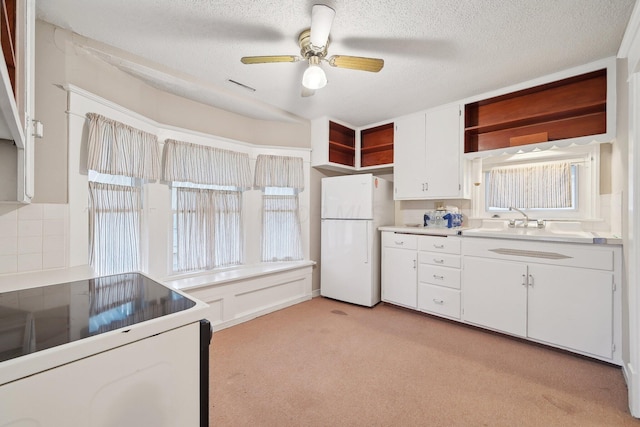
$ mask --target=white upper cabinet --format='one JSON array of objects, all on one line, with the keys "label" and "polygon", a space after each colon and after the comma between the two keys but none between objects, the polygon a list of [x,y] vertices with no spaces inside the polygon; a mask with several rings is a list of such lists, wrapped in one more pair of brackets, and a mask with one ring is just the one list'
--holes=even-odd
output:
[{"label": "white upper cabinet", "polygon": [[0,169],[0,201],[16,201],[28,204],[33,196],[33,174],[34,170],[33,133],[32,128],[34,105],[34,52],[35,30],[35,0],[6,0],[7,5],[2,14],[2,21],[15,21],[14,33],[2,32],[3,59],[0,63],[0,151],[3,157]]},{"label": "white upper cabinet", "polygon": [[401,117],[395,120],[394,152],[394,196],[395,200],[465,198],[462,177],[461,148],[462,144],[461,131],[461,112],[459,104],[453,104]]},{"label": "white upper cabinet", "polygon": [[427,180],[426,174],[425,113],[416,113],[401,117],[395,120],[395,133],[394,138],[395,142],[394,153],[394,199],[402,199],[425,198],[424,184]]}]

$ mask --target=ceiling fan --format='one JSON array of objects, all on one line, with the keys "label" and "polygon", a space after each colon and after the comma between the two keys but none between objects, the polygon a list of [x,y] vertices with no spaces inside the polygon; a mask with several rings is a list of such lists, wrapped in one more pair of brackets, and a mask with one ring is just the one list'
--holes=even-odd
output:
[{"label": "ceiling fan", "polygon": [[380,71],[383,67],[384,59],[339,55],[327,56],[327,50],[329,43],[329,34],[335,14],[335,10],[328,6],[321,4],[317,4],[312,7],[311,20],[311,27],[302,31],[297,39],[300,47],[300,55],[248,56],[240,58],[243,64],[252,64],[267,63],[308,61],[309,67],[305,70],[302,80],[303,89],[302,96],[309,96],[314,94],[316,90],[325,86],[327,82],[326,76],[320,65],[321,61],[327,62],[332,67],[344,68],[374,72]]}]

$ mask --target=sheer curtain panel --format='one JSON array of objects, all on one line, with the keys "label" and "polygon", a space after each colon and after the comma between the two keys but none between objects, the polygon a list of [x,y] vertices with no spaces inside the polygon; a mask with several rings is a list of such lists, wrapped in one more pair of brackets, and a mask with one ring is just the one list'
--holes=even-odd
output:
[{"label": "sheer curtain panel", "polygon": [[568,208],[572,207],[571,166],[568,162],[494,168],[489,172],[489,184],[488,207],[503,208],[514,207],[524,209],[549,209]]},{"label": "sheer curtain panel", "polygon": [[243,260],[241,209],[242,192],[232,191],[219,191],[207,189],[176,187],[175,227],[176,259],[175,271],[205,270],[223,266],[242,264]]},{"label": "sheer curtain panel", "polygon": [[204,270],[220,267],[242,264],[244,260],[242,217],[242,191],[251,187],[251,175],[248,154],[173,140],[166,140],[164,150],[164,170],[163,179],[172,183],[176,198],[176,204],[174,214],[174,271]]},{"label": "sheer curtain panel", "polygon": [[298,192],[304,190],[303,158],[296,157],[265,155],[259,155],[256,160],[256,170],[254,178],[254,187],[261,189],[263,193],[262,224],[262,251],[261,258],[263,262],[270,262],[299,260],[303,259]]},{"label": "sheer curtain panel", "polygon": [[123,186],[93,182],[89,182],[90,255],[90,263],[99,275],[105,275],[140,270],[140,263],[141,196],[141,189],[137,187]]},{"label": "sheer curtain panel", "polygon": [[288,261],[299,260],[303,259],[301,236],[301,227],[299,219],[299,212],[298,199],[297,195],[292,196],[286,195],[281,196],[275,195],[263,195],[263,225],[262,248],[262,262]]}]

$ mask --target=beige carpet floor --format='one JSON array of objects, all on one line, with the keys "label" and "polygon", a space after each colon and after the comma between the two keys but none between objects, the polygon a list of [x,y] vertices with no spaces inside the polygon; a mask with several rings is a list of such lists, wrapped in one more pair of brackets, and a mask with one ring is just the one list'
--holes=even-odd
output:
[{"label": "beige carpet floor", "polygon": [[629,414],[626,388],[620,368],[600,362],[382,303],[373,308],[365,308],[320,297],[215,333],[211,347],[210,404],[210,425],[217,426],[640,426],[640,422]]}]

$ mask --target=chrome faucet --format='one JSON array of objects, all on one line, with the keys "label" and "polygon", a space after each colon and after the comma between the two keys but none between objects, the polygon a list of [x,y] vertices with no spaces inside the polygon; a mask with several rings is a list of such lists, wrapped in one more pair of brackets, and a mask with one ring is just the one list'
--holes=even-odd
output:
[{"label": "chrome faucet", "polygon": [[[546,221],[539,219],[531,219],[521,210],[514,207],[509,207],[509,211],[516,211],[524,216],[522,223],[524,227],[528,227],[530,221],[535,222],[538,229],[543,229],[546,225]],[[512,228],[516,227],[516,219],[510,219],[508,225],[511,229]]]},{"label": "chrome faucet", "polygon": [[[523,215],[524,216],[524,220],[523,223],[524,227],[528,227],[529,217],[521,210],[517,208],[513,207],[509,207],[509,211],[516,211]],[[515,220],[510,220],[509,223],[509,227],[515,227]]]}]

